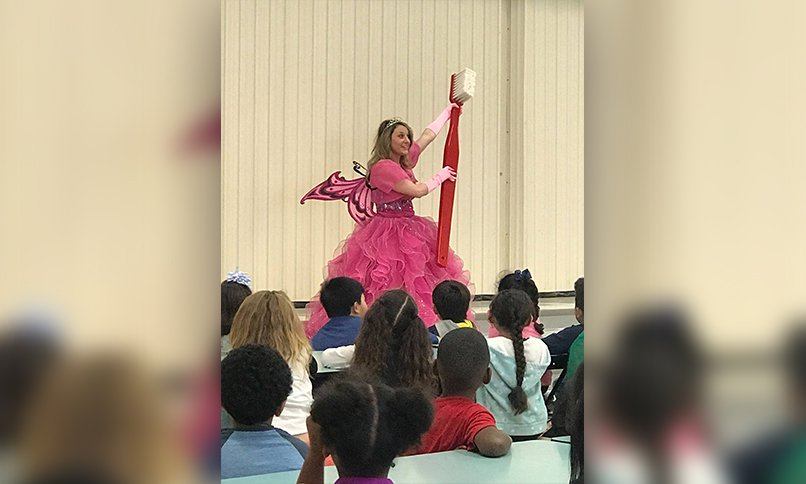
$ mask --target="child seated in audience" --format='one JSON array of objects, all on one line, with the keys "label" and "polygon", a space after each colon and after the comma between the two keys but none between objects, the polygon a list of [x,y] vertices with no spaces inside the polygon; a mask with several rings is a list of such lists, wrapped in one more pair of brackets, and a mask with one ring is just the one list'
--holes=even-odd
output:
[{"label": "child seated in audience", "polygon": [[276,351],[265,346],[247,345],[230,351],[221,364],[221,400],[223,406],[235,421],[235,429],[222,429],[221,450],[221,478],[225,479],[300,469],[308,450],[305,443],[285,432],[272,426],[272,418],[280,415],[293,385],[290,368]]},{"label": "child seated in audience", "polygon": [[330,319],[314,336],[311,340],[311,344],[314,350],[319,351],[332,348],[354,344],[361,325],[361,319],[366,311],[367,307],[364,296],[364,287],[357,281],[348,277],[335,277],[325,282],[322,286],[320,293],[320,301]]},{"label": "child seated in audience", "polygon": [[322,354],[323,365],[334,368],[351,366],[351,370],[359,371],[393,387],[404,386],[412,386],[420,388],[428,393],[433,391],[435,382],[433,374],[433,352],[427,330],[418,315],[418,306],[409,294],[402,290],[392,290],[386,292],[373,303],[366,314],[358,336],[355,345],[325,350]]},{"label": "child seated in audience", "polygon": [[221,292],[220,297],[221,301],[221,353],[220,357],[222,360],[231,349],[230,336],[231,329],[234,317],[245,298],[252,294],[251,287],[251,279],[248,274],[237,270],[229,273],[227,279],[221,283]]},{"label": "child seated in audience", "polygon": [[274,420],[274,425],[303,440],[307,440],[305,420],[309,414],[312,399],[312,385],[309,368],[312,350],[301,323],[288,296],[283,291],[258,291],[245,299],[235,317],[231,333],[231,342],[233,349],[250,344],[257,344],[269,347],[277,351],[291,369],[293,381],[292,389],[282,413]]},{"label": "child seated in audience", "polygon": [[[544,337],[543,341],[547,346],[552,356],[552,361],[555,367],[566,368],[568,364],[569,354],[572,345],[584,330],[584,278],[580,277],[574,284],[575,294],[575,317],[579,324],[574,325],[567,327],[556,333]],[[567,377],[571,377],[570,373]]]},{"label": "child seated in audience", "polygon": [[488,339],[492,375],[490,383],[483,386],[477,391],[477,402],[489,409],[501,429],[511,436],[516,441],[535,439],[547,428],[547,412],[541,391],[540,379],[548,367],[551,361],[548,349],[539,338],[522,338],[523,328],[532,321],[534,305],[524,291],[513,289],[507,289],[496,295],[491,304],[489,316],[490,324],[495,326],[500,336]]},{"label": "child seated in audience", "polygon": [[453,280],[447,280],[438,284],[434,289],[432,293],[432,299],[435,313],[442,319],[429,329],[435,330],[440,338],[445,336],[446,333],[454,329],[461,328],[475,328],[474,324],[467,318],[468,311],[471,299],[470,292],[466,286],[460,282]]},{"label": "child seated in audience", "polygon": [[485,384],[490,382],[491,374],[489,366],[490,356],[487,342],[482,334],[473,328],[458,328],[445,335],[440,342],[436,363],[438,375],[443,393],[434,402],[435,411],[433,423],[422,439],[422,444],[412,453],[421,454],[461,449],[476,450],[484,456],[495,457],[504,455],[509,451],[512,441],[508,435],[497,428],[495,418],[486,408],[475,402],[476,391]]},{"label": "child seated in audience", "polygon": [[[539,304],[539,294],[538,289],[528,269],[522,270],[517,270],[512,273],[506,275],[499,281],[497,289],[498,293],[510,289],[517,289],[522,291],[528,296],[532,306],[531,310],[532,314],[532,318],[528,324],[523,328],[523,338],[531,337],[540,338],[543,333],[543,326],[539,318],[540,311]],[[492,338],[499,336],[498,330],[491,324],[488,331],[488,337]]]},{"label": "child seated in audience", "polygon": [[566,403],[567,407],[565,421],[565,428],[569,430],[571,448],[570,452],[571,470],[571,475],[570,484],[580,484],[584,483],[584,363],[579,366],[570,383],[570,388],[569,397]]},{"label": "child seated in audience", "polygon": [[308,425],[311,447],[298,478],[298,483],[318,484],[323,482],[325,456],[331,455],[340,477],[336,482],[355,484],[392,484],[391,480],[387,478],[393,459],[417,443],[420,437],[430,426],[433,415],[432,406],[422,392],[412,388],[393,389],[383,384],[375,384],[348,378],[330,381],[322,387],[313,405]]}]

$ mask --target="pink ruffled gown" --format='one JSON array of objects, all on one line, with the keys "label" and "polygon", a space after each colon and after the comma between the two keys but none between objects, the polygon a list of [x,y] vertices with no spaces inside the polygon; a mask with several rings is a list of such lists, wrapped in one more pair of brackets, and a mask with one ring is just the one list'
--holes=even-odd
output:
[{"label": "pink ruffled gown", "polygon": [[[474,294],[469,272],[464,270],[462,260],[450,249],[447,267],[440,267],[436,262],[437,225],[432,219],[415,215],[411,198],[394,191],[393,187],[399,181],[406,178],[418,182],[412,171],[391,160],[380,160],[371,169],[369,181],[373,188],[372,198],[377,214],[365,224],[356,226],[352,234],[337,248],[335,258],[327,264],[327,278],[346,276],[358,280],[364,286],[366,302],[370,304],[385,291],[400,288],[406,290],[417,302],[420,317],[427,326],[432,326],[438,319],[433,310],[431,297],[433,289],[440,282],[450,279],[465,283]],[[317,296],[308,305],[309,319],[305,331],[310,339],[329,320]],[[412,143],[408,155],[410,162],[415,165],[421,151],[417,143]]]}]

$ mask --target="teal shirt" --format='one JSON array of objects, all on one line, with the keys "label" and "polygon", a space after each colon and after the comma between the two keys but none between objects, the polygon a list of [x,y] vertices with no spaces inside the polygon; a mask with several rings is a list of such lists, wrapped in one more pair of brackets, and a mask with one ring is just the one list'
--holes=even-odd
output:
[{"label": "teal shirt", "polygon": [[551,362],[551,357],[547,347],[539,338],[528,338],[524,343],[524,352],[526,359],[526,368],[522,385],[527,397],[527,410],[516,416],[509,402],[508,396],[516,382],[516,366],[512,341],[501,336],[488,339],[492,375],[490,383],[479,388],[476,395],[477,402],[487,408],[495,417],[498,428],[510,435],[519,436],[527,436],[541,433],[546,430],[548,415],[541,391],[541,378]]},{"label": "teal shirt", "polygon": [[570,381],[579,365],[582,363],[584,356],[584,330],[573,342],[569,349],[569,353],[567,370],[566,381]]}]

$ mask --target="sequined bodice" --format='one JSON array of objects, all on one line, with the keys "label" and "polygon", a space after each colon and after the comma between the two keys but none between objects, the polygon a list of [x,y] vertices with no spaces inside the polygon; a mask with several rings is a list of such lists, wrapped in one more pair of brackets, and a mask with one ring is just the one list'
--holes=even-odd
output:
[{"label": "sequined bodice", "polygon": [[400,199],[385,203],[376,203],[376,212],[378,216],[391,217],[406,217],[415,215],[411,198],[402,198]]}]

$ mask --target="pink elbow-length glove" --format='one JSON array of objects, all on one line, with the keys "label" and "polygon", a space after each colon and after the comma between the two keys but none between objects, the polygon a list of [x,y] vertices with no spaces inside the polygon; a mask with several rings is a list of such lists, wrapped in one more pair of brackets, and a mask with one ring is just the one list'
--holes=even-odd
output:
[{"label": "pink elbow-length glove", "polygon": [[426,182],[426,185],[428,189],[428,193],[432,192],[443,183],[448,180],[455,181],[456,179],[456,172],[450,167],[444,167],[434,175],[431,179]]},{"label": "pink elbow-length glove", "polygon": [[444,125],[450,118],[450,114],[453,107],[457,107],[461,109],[459,105],[451,103],[447,106],[438,116],[432,123],[427,126],[427,129],[430,129],[436,136],[440,132]]}]

